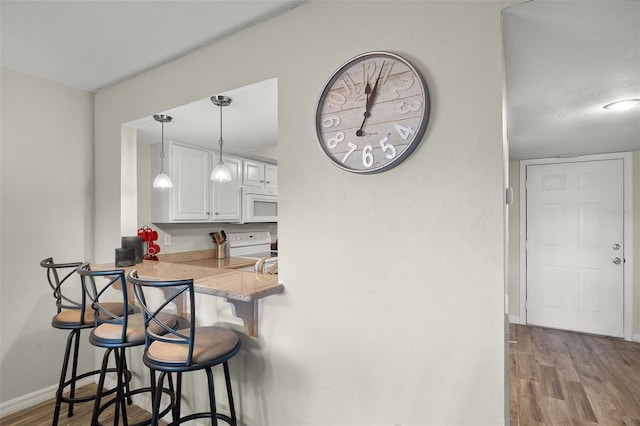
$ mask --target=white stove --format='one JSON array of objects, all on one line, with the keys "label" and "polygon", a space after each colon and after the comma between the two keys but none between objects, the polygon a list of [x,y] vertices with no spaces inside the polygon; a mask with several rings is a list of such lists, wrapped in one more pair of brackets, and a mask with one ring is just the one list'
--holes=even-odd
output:
[{"label": "white stove", "polygon": [[[277,251],[271,250],[271,233],[266,231],[253,232],[227,233],[227,244],[229,248],[229,256],[243,258],[256,259],[257,261],[255,266],[239,269],[242,270],[248,270],[262,272],[269,270],[273,264],[277,263]],[[256,270],[259,264],[261,266],[260,271]]]}]

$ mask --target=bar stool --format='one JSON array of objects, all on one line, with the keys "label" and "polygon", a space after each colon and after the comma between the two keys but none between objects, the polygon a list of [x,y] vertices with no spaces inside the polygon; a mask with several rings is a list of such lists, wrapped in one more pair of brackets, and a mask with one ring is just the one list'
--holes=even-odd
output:
[{"label": "bar stool", "polygon": [[[53,291],[53,295],[56,302],[57,313],[52,319],[51,324],[55,329],[69,330],[61,371],[59,383],[56,393],[56,398],[54,414],[52,422],[53,426],[57,426],[62,403],[68,403],[68,417],[72,417],[74,404],[94,400],[97,394],[75,397],[76,385],[79,380],[90,376],[99,374],[101,370],[94,370],[78,375],[77,369],[81,330],[93,328],[95,323],[94,312],[91,305],[87,305],[85,294],[78,280],[73,280],[72,276],[76,273],[76,269],[82,262],[56,264],[51,256],[40,262],[40,266],[46,268],[48,282]],[[112,303],[107,306],[113,312],[120,315],[124,313],[124,305],[120,303]],[[70,380],[66,379],[70,362],[72,367]],[[64,396],[64,389],[70,386],[69,396]],[[115,372],[115,369],[110,369],[106,372]],[[113,394],[114,389],[105,394]]]},{"label": "bar stool", "polygon": [[[145,348],[142,361],[150,368],[153,377],[157,370],[160,374],[157,385],[160,390],[165,376],[171,377],[171,373],[176,373],[176,403],[173,410],[173,421],[170,425],[177,425],[198,418],[210,418],[213,425],[220,419],[233,426],[237,426],[237,422],[230,379],[228,361],[240,350],[240,339],[234,331],[216,326],[196,327],[196,314],[193,279],[166,281],[157,281],[140,279],[135,269],[126,278],[132,284],[135,295],[145,317]],[[207,374],[210,411],[180,417],[181,387],[182,373],[204,369]],[[169,330],[159,324],[159,319],[163,312],[173,303],[179,304],[184,302],[184,296],[188,300],[190,311],[188,316],[190,323],[188,328],[177,330]],[[212,367],[223,363],[229,409],[229,415],[217,413]],[[166,299],[157,306],[151,306],[149,294],[150,288],[163,289]],[[162,414],[158,414],[161,394],[157,391],[153,407],[152,424],[156,424]],[[154,326],[160,326],[166,333],[162,336],[154,330]]]},{"label": "bar stool", "polygon": [[[114,424],[117,425],[121,410],[123,425],[128,425],[126,406],[131,404],[133,395],[150,392],[153,401],[156,390],[173,397],[173,385],[170,381],[170,390],[155,386],[155,379],[151,377],[151,386],[134,390],[130,390],[128,383],[131,374],[126,368],[126,348],[145,345],[145,327],[143,323],[143,314],[125,312],[122,316],[110,310],[111,303],[104,301],[112,293],[122,298],[124,304],[128,302],[128,291],[125,278],[125,273],[123,269],[94,271],[87,262],[75,269],[81,278],[83,288],[94,309],[95,326],[90,335],[89,340],[94,346],[106,349],[103,359],[98,386],[98,394],[95,400],[91,425],[99,425],[99,416],[108,407],[115,404]],[[101,404],[109,358],[113,352],[116,365],[117,384],[115,388],[115,397],[106,403]],[[154,327],[154,331],[161,334],[166,330],[175,330],[189,325],[180,316],[164,313],[158,320],[159,327]],[[174,400],[171,401],[161,415],[168,413],[174,405]],[[151,419],[137,423],[136,425],[145,425],[150,423]]]}]

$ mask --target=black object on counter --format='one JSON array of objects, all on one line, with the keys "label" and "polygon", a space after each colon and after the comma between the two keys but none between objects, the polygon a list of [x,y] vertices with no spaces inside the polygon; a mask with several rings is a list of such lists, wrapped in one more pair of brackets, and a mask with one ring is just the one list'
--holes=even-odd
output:
[{"label": "black object on counter", "polygon": [[132,247],[134,255],[133,256],[135,264],[142,263],[143,257],[143,239],[139,236],[125,236],[121,238],[121,244],[122,248],[126,249]]},{"label": "black object on counter", "polygon": [[135,265],[134,250],[133,248],[115,248],[115,267],[124,267],[131,266]]}]

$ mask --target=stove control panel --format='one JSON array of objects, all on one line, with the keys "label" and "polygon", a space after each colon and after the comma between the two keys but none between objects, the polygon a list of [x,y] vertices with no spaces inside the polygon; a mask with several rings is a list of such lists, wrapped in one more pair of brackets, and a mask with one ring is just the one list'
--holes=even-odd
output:
[{"label": "stove control panel", "polygon": [[271,236],[270,232],[266,231],[260,231],[256,232],[252,232],[230,233],[227,234],[227,242],[230,247],[236,247],[257,246],[271,243]]}]

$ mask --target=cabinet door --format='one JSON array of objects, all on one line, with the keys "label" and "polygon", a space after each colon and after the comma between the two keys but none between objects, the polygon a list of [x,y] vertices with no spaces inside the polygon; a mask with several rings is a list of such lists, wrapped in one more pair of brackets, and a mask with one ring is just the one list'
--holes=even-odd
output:
[{"label": "cabinet door", "polygon": [[260,187],[260,188],[264,187],[264,165],[263,163],[251,160],[243,160],[243,186]]},{"label": "cabinet door", "polygon": [[237,158],[223,156],[224,164],[230,169],[232,180],[228,182],[221,182],[217,181],[211,182],[213,206],[213,213],[211,216],[211,221],[221,221],[225,222],[241,220],[241,184],[242,160]]},{"label": "cabinet door", "polygon": [[278,169],[277,165],[269,164],[265,164],[264,168],[265,168],[265,188],[277,189],[278,185]]},{"label": "cabinet door", "polygon": [[171,156],[173,187],[172,220],[209,220],[209,151],[173,144],[171,144]]}]

